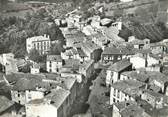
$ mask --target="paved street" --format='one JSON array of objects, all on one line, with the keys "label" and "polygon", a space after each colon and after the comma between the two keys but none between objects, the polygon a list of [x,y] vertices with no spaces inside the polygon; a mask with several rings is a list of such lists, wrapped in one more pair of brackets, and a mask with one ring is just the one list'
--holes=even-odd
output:
[{"label": "paved street", "polygon": [[98,76],[93,82],[93,86],[91,86],[92,91],[91,92],[89,97],[89,101],[88,101],[90,105],[91,112],[95,115],[99,115],[100,116],[101,114],[101,117],[105,117],[103,116],[110,117],[111,115],[111,107],[109,105],[109,97],[110,93],[109,92],[109,87],[108,89],[105,85],[105,72],[103,69],[100,74]]},{"label": "paved street", "polygon": [[77,98],[75,102],[72,106],[72,109],[70,113],[72,113],[68,116],[71,117],[76,114],[86,113],[89,108],[89,104],[87,104],[88,99],[90,94],[90,89],[89,89],[92,84],[92,81],[96,79],[97,76],[100,72],[100,70],[96,70],[96,73],[92,75],[92,77],[88,79],[88,81],[84,86],[81,92],[81,95],[78,97]]}]

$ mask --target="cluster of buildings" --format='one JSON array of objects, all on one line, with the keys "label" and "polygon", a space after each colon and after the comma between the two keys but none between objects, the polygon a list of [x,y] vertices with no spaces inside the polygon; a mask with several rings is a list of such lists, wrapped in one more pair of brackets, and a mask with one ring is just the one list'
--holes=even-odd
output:
[{"label": "cluster of buildings", "polygon": [[167,102],[168,97],[167,93],[167,89],[168,77],[162,73],[162,68],[166,66],[165,56],[167,56],[167,46],[165,42],[166,40],[156,43],[150,43],[150,39],[140,40],[134,37],[130,37],[128,41],[129,42],[125,42],[117,48],[113,47],[108,47],[103,51],[102,56],[102,62],[106,63],[106,64],[110,63],[110,66],[106,70],[106,86],[110,88],[110,97],[109,104],[113,106],[112,115],[114,117],[137,117],[141,116],[146,117],[167,117],[167,111],[168,107]]},{"label": "cluster of buildings", "polygon": [[[162,67],[168,65],[168,49],[167,40],[155,43],[150,43],[150,39],[138,39],[134,36],[129,37],[128,41],[118,36],[119,32],[122,28],[122,23],[121,19],[116,20],[115,22],[108,18],[101,18],[98,15],[87,18],[83,18],[83,13],[78,9],[77,9],[67,14],[65,19],[56,19],[55,23],[59,26],[66,41],[66,45],[64,47],[65,51],[61,52],[60,55],[50,55],[49,53],[52,42],[48,35],[31,37],[26,40],[26,47],[28,54],[35,48],[41,55],[46,54],[46,60],[44,64],[46,70],[45,73],[41,71],[41,64],[28,59],[29,58],[21,59],[15,59],[13,54],[9,53],[0,55],[0,63],[2,67],[2,72],[0,76],[0,80],[2,86],[6,86],[10,89],[10,94],[9,98],[0,95],[1,100],[0,101],[1,108],[0,109],[0,115],[20,116],[33,117],[67,117],[70,113],[72,108],[71,107],[80,94],[83,87],[85,85],[95,72],[95,63],[98,63],[102,65],[109,65],[109,68],[105,67],[106,73],[105,84],[110,90],[110,96],[109,105],[113,105],[112,116],[115,117],[167,117],[168,101],[168,77],[162,73]],[[18,71],[28,63],[30,63],[30,73],[22,73]],[[67,26],[60,26],[61,21],[63,23],[67,23]],[[121,0],[124,2],[131,1],[129,0]]]}]

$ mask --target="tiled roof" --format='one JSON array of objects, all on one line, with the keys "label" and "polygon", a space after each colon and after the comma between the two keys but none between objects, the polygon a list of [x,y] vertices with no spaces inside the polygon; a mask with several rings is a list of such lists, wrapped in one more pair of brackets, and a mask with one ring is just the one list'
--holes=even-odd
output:
[{"label": "tiled roof", "polygon": [[89,53],[90,53],[97,49],[98,49],[102,48],[100,47],[94,43],[90,41],[86,41],[86,42],[81,43],[81,47],[84,52]]},{"label": "tiled roof", "polygon": [[154,91],[148,90],[144,90],[144,92],[152,96],[153,97],[157,98],[155,99],[159,99],[163,97],[164,97],[164,95],[156,92]]},{"label": "tiled roof", "polygon": [[130,63],[130,61],[126,59],[124,59],[111,65],[108,69],[109,70],[119,72],[123,70],[132,65],[132,63]]},{"label": "tiled roof", "polygon": [[15,85],[14,84],[13,90],[21,91],[30,90],[36,90],[36,87],[40,85],[42,82],[36,79],[29,79],[23,78],[19,80],[18,80]]},{"label": "tiled roof", "polygon": [[120,55],[132,55],[136,52],[132,49],[129,49],[123,46],[121,49],[121,47],[119,48],[113,47],[109,47],[105,48],[102,54],[107,54],[118,55],[122,54]]},{"label": "tiled roof", "polygon": [[48,55],[47,57],[47,61],[51,61],[62,62],[62,60],[61,55]]},{"label": "tiled roof", "polygon": [[112,87],[121,91],[131,96],[135,96],[138,95],[138,91],[140,91],[140,88],[144,86],[145,84],[141,82],[134,80],[125,80],[117,82],[113,84],[112,83]]},{"label": "tiled roof", "polygon": [[39,41],[50,40],[50,39],[44,36],[35,36],[30,38],[26,39],[33,42],[34,41]]},{"label": "tiled roof", "polygon": [[78,51],[80,57],[87,57],[87,56],[81,48],[77,48],[77,52]]},{"label": "tiled roof", "polygon": [[120,112],[121,116],[126,117],[140,117],[144,116],[142,115],[144,110],[139,106],[138,106],[136,102],[132,101],[122,101],[124,102],[114,103],[114,104],[119,110],[119,114]]},{"label": "tiled roof", "polygon": [[10,101],[9,99],[4,96],[0,96],[0,113],[1,113],[5,111],[10,108],[10,107],[14,105],[14,102]]},{"label": "tiled roof", "polygon": [[65,60],[65,65],[62,67],[69,67],[74,68],[72,67],[77,68],[78,68],[80,64],[80,60],[76,59],[69,59]]},{"label": "tiled roof", "polygon": [[129,78],[135,79],[139,81],[144,82],[148,80],[149,78],[150,77],[146,74],[143,73],[145,72],[131,71],[127,71],[120,74],[130,77]]},{"label": "tiled roof", "polygon": [[125,117],[142,117],[143,115],[144,110],[140,107],[136,105],[131,105],[129,106],[123,110],[121,111],[121,115]]},{"label": "tiled roof", "polygon": [[51,100],[52,104],[56,107],[59,108],[63,103],[69,95],[70,93],[70,91],[60,88],[58,89],[53,89],[50,94],[49,94],[44,98]]},{"label": "tiled roof", "polygon": [[125,108],[130,105],[133,105],[138,104],[134,101],[128,100],[129,101],[118,102],[113,104],[118,108],[119,112],[120,111],[124,109]]},{"label": "tiled roof", "polygon": [[120,51],[121,50],[114,47],[108,47],[106,48],[105,48],[102,54],[122,54],[122,52]]},{"label": "tiled roof", "polygon": [[94,60],[91,60],[87,61],[80,65],[80,67],[85,69],[86,71],[94,62]]}]

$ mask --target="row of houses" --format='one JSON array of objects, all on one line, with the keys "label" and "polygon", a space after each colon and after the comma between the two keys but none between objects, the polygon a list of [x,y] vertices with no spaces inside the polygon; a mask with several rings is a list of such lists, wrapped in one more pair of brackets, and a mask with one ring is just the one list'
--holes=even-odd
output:
[{"label": "row of houses", "polygon": [[[163,42],[159,42],[154,44],[150,44],[149,40],[139,40],[131,38],[129,38],[134,40],[129,40],[126,44],[130,46],[122,45],[122,47],[106,47],[102,53],[102,63],[110,63],[110,66],[106,70],[106,76],[105,83],[106,81],[106,86],[110,88],[110,99],[109,104],[113,106],[112,112],[112,116],[119,117],[123,117],[132,116],[136,117],[140,116],[149,117],[167,117],[167,101],[168,97],[167,93],[168,87],[167,88],[168,78],[166,75],[162,73],[162,67],[165,66],[166,59],[167,51],[167,46]],[[135,40],[136,44],[134,42]]]}]

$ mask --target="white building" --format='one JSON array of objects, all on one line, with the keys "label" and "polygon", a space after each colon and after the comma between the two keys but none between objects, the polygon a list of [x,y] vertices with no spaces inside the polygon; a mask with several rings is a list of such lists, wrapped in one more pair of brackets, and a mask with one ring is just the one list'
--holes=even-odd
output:
[{"label": "white building", "polygon": [[40,73],[40,66],[38,64],[34,64],[34,65],[30,67],[30,73],[32,74],[36,74]]},{"label": "white building", "polygon": [[47,96],[43,99],[34,100],[30,102],[27,104],[26,105],[26,117],[67,117],[69,105],[69,101],[68,101],[70,93],[69,91],[61,88],[59,88],[52,90],[52,92],[50,94],[46,95]]},{"label": "white building", "polygon": [[4,53],[6,54],[1,54],[0,57],[0,64],[2,64],[4,72],[7,74],[9,74],[13,72],[17,72],[18,70],[17,66],[16,61],[14,58],[14,54],[12,53]]},{"label": "white building", "polygon": [[135,97],[140,96],[141,92],[140,88],[141,89],[142,88],[143,89],[145,85],[144,83],[134,80],[124,80],[122,81],[117,82],[113,84],[112,85],[110,91],[110,105],[111,105],[116,102],[128,101],[129,100],[135,101]]},{"label": "white building", "polygon": [[61,55],[49,55],[47,56],[46,67],[48,72],[56,73],[60,72],[60,68],[62,68],[63,62],[62,57],[61,59]]},{"label": "white building", "polygon": [[152,117],[150,116],[146,113],[144,109],[139,106],[138,105],[136,102],[132,101],[128,100],[130,101],[125,101],[117,103],[114,103],[113,105],[113,109],[112,113],[113,117]]},{"label": "white building", "polygon": [[118,30],[122,30],[122,23],[123,22],[120,21],[112,23],[112,26],[117,28]]},{"label": "white building", "polygon": [[132,2],[134,0],[119,0],[122,2]]},{"label": "white building", "polygon": [[41,88],[38,87],[40,83],[40,80],[34,79],[20,78],[22,79],[19,79],[13,87],[11,91],[11,95],[12,101],[13,101],[19,104],[24,105],[30,101],[36,99],[41,99],[45,96],[44,95],[45,90]]},{"label": "white building", "polygon": [[130,61],[132,64],[134,69],[138,69],[147,67],[147,60],[145,56],[141,56],[140,54],[135,54],[137,55],[132,55],[134,56],[130,57]]},{"label": "white building", "polygon": [[65,52],[61,52],[61,55],[62,59],[79,59],[80,61],[80,57],[76,48],[72,48],[72,49],[65,50]]},{"label": "white building", "polygon": [[31,50],[34,49],[38,50],[40,54],[44,54],[48,52],[50,50],[51,44],[49,36],[45,35],[43,36],[37,36],[29,38],[26,40],[26,48],[28,53],[30,53]]},{"label": "white building", "polygon": [[120,61],[116,63],[115,63],[108,68],[106,72],[107,73],[106,78],[106,85],[108,86],[113,83],[118,82],[116,81],[120,80],[120,74],[125,71],[129,71],[132,70],[132,64],[126,59]]}]

